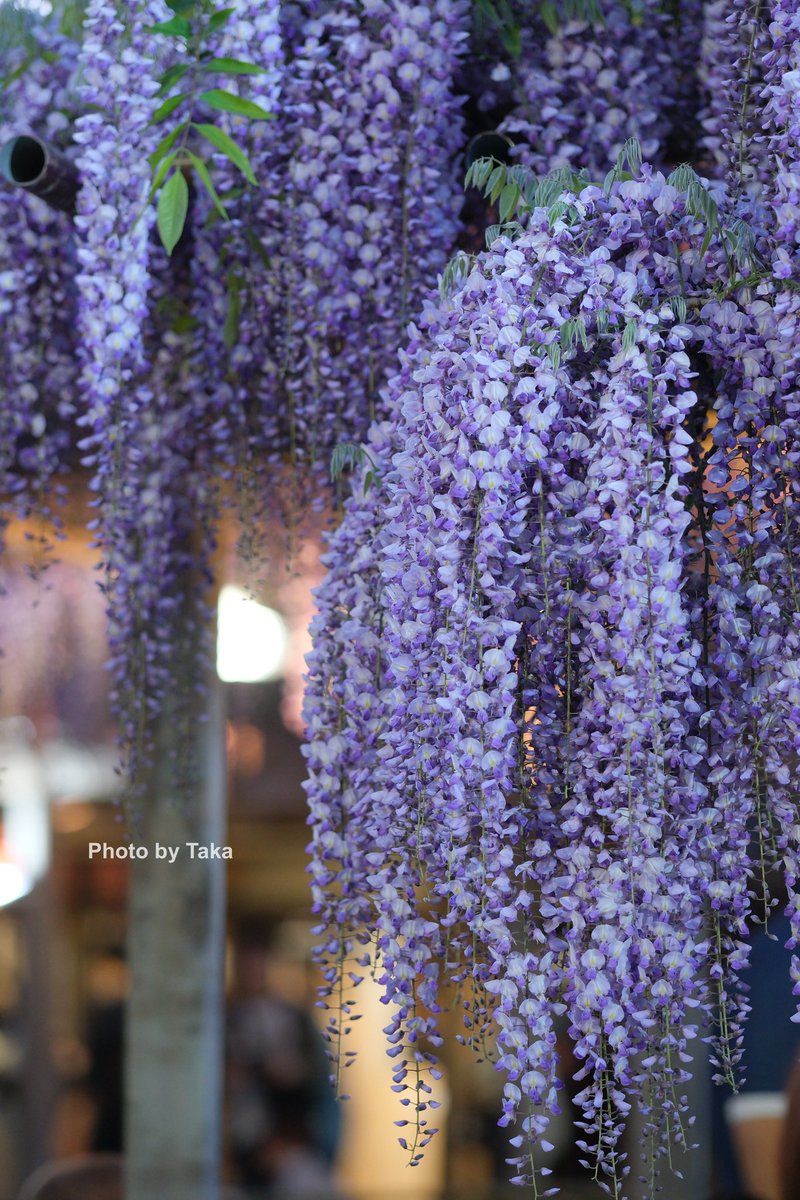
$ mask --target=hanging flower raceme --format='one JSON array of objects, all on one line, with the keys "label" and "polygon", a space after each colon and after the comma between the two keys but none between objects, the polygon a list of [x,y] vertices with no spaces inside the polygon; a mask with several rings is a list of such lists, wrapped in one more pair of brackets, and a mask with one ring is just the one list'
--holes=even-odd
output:
[{"label": "hanging flower raceme", "polygon": [[207,51],[223,59],[245,64],[250,70],[232,80],[229,89],[241,94],[240,80],[245,81],[244,98],[246,104],[256,104],[275,119],[248,121],[235,115],[217,120],[243,149],[257,174],[258,188],[248,187],[229,158],[219,152],[212,157],[216,193],[225,197],[225,218],[221,219],[207,190],[194,197],[191,310],[198,315],[197,368],[187,376],[186,387],[208,399],[208,423],[217,460],[235,481],[244,538],[252,538],[265,513],[281,512],[280,432],[275,403],[276,380],[268,373],[274,355],[272,313],[278,301],[278,281],[265,268],[262,238],[274,235],[280,223],[282,183],[275,172],[283,133],[278,119],[283,70],[279,3],[266,4],[239,0]]},{"label": "hanging flower raceme", "polygon": [[[766,705],[770,715],[764,744],[764,758],[775,824],[782,835],[778,843],[786,857],[793,939],[800,942],[798,834],[790,784],[800,743],[800,594],[798,590],[797,531],[800,518],[800,454],[798,450],[800,407],[800,300],[795,289],[800,275],[800,227],[796,218],[800,167],[797,136],[800,125],[800,16],[786,0],[774,0],[769,29],[771,45],[764,59],[768,145],[777,167],[769,192],[774,205],[775,223],[769,243],[772,252],[771,319],[766,323],[762,301],[758,331],[770,351],[774,384],[770,406],[763,400],[764,423],[758,450],[759,460],[769,472],[771,485],[762,502],[768,514],[759,562],[758,584],[770,590],[758,595],[760,635],[772,638],[765,666]],[[796,982],[800,975],[797,959],[793,966]]]},{"label": "hanging flower raceme", "polygon": [[[132,792],[136,792],[153,757],[156,719],[175,690],[179,654],[173,634],[186,613],[191,574],[196,562],[194,497],[186,481],[193,450],[193,430],[186,413],[159,389],[163,378],[156,368],[158,331],[151,322],[151,233],[155,213],[149,201],[151,174],[148,158],[162,134],[151,122],[158,85],[153,67],[162,50],[151,26],[170,15],[162,0],[141,0],[133,6],[91,2],[87,9],[81,50],[83,114],[76,123],[81,189],[77,219],[79,265],[82,410],[84,462],[92,467],[99,514],[96,526],[104,562],[115,684],[114,699]],[[194,637],[192,619],[183,626]]]},{"label": "hanging flower raceme", "polygon": [[543,23],[525,23],[522,52],[518,63],[511,68],[516,80],[516,106],[500,126],[519,145],[518,158],[540,175],[556,167],[581,165],[593,176],[605,171],[629,137],[637,136],[649,161],[666,162],[666,142],[687,82],[681,73],[680,48],[698,22],[697,5],[683,3],[673,25],[661,4],[647,2],[636,20],[625,3],[604,4],[602,21],[566,20],[556,33],[548,33]]},{"label": "hanging flower raceme", "polygon": [[766,46],[769,4],[763,4],[756,0],[737,0],[732,4],[722,0],[710,0],[704,6],[702,38],[700,42],[699,73],[701,92],[700,122],[703,132],[699,144],[710,159],[714,176],[729,179],[735,189],[757,195],[771,170],[761,133],[757,99],[762,77],[762,61]]},{"label": "hanging flower raceme", "polygon": [[259,319],[270,331],[272,350],[264,372],[264,387],[274,386],[268,423],[277,429],[279,447],[298,462],[327,472],[332,447],[341,441],[362,436],[379,403],[379,389],[389,370],[404,327],[445,262],[456,235],[460,195],[458,152],[462,144],[460,104],[452,92],[452,77],[464,47],[469,7],[462,2],[415,6],[390,0],[363,5],[349,2],[312,12],[295,34],[281,99],[281,136],[262,165],[266,179],[281,179],[282,201],[265,206],[263,224],[256,229],[267,268],[262,297],[256,297]]},{"label": "hanging flower raceme", "polygon": [[[724,835],[705,776],[700,655],[683,589],[689,562],[691,447],[699,407],[688,350],[698,353],[703,334],[683,321],[682,288],[703,274],[702,229],[678,189],[646,169],[639,181],[586,190],[551,211],[535,208],[517,241],[497,238],[449,303],[429,314],[389,392],[396,430],[365,465],[329,554],[330,581],[322,586],[307,704],[316,901],[325,929],[330,992],[335,994],[354,946],[369,948],[395,1010],[389,1038],[402,1063],[396,1083],[417,1088],[429,1061],[417,1043],[421,1032],[434,1043],[440,984],[461,986],[471,1042],[485,1046],[488,1021],[494,1021],[499,1066],[507,1072],[503,1123],[519,1122],[514,1144],[531,1148],[559,1103],[554,1019],[565,1012],[580,1062],[583,1149],[617,1184],[627,1170],[617,1142],[633,1101],[645,1112],[654,1156],[683,1137],[683,1086],[698,1004],[711,1009],[717,997],[706,981],[707,909],[740,869],[723,855],[709,861],[704,833],[708,820]],[[377,497],[363,496],[365,474],[379,477]],[[520,1181],[535,1172],[527,1152],[518,1160]]]}]

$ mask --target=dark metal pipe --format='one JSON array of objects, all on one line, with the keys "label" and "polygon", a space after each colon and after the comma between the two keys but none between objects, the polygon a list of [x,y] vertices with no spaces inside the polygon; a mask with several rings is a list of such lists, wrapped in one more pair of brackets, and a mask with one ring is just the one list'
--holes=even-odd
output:
[{"label": "dark metal pipe", "polygon": [[477,160],[483,158],[493,158],[502,163],[508,163],[514,144],[513,140],[507,135],[493,129],[476,134],[469,142],[466,149],[466,167],[468,168]]},{"label": "dark metal pipe", "polygon": [[73,162],[51,146],[33,135],[21,135],[11,139],[0,148],[0,174],[12,185],[21,187],[45,201],[50,207],[74,217],[80,180],[77,168]]}]

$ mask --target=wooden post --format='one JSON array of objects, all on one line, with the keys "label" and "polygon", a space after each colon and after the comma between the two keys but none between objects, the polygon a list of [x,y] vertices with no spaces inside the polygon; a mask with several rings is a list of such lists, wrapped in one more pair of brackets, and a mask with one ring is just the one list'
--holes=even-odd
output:
[{"label": "wooden post", "polygon": [[[225,794],[224,727],[221,689],[215,682],[208,718],[199,738],[204,759],[200,795],[182,799],[169,794],[171,770],[159,770],[143,816],[141,844],[148,848],[148,857],[132,863],[128,943],[131,984],[126,1030],[125,1200],[219,1200],[221,1174],[225,867],[224,859],[191,857],[189,843],[222,846],[225,841]],[[177,858],[156,857],[156,847],[178,847]],[[164,729],[164,750],[169,751],[170,730]]]}]

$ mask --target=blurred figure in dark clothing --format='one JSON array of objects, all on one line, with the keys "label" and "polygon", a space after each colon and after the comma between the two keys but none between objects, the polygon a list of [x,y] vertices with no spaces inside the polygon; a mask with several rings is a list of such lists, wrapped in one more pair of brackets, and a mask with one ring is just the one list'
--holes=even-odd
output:
[{"label": "blurred figure in dark clothing", "polygon": [[329,1080],[330,1068],[320,1033],[307,1010],[269,993],[266,982],[273,932],[261,921],[240,926],[235,944],[235,987],[229,1010],[227,1043],[228,1083],[228,1141],[238,1182],[260,1200],[336,1200],[330,1174],[338,1140],[340,1121],[339,1109]]},{"label": "blurred figure in dark clothing", "polygon": [[96,1106],[96,1114],[90,1149],[97,1153],[121,1153],[123,1146],[123,1072],[124,1004],[121,1000],[100,1006],[90,1014],[87,1033],[87,1041],[90,1060],[87,1085]]},{"label": "blurred figure in dark clothing", "polygon": [[86,1082],[96,1110],[90,1148],[93,1153],[121,1153],[123,1149],[123,1113],[125,1005],[129,984],[128,971],[124,951],[114,949],[100,956],[92,963],[90,970],[90,988],[93,994],[87,1025],[87,1047],[89,1055],[89,1069]]}]

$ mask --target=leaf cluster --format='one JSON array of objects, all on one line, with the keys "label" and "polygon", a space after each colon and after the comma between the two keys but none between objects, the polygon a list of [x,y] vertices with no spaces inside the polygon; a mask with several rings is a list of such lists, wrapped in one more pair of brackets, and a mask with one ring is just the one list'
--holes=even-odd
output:
[{"label": "leaf cluster", "polygon": [[520,25],[508,0],[475,0],[475,13],[479,36],[482,31],[491,30],[497,33],[506,52],[514,59],[519,58],[522,50],[522,37]]},{"label": "leaf cluster", "polygon": [[331,481],[336,481],[347,471],[352,471],[366,463],[370,465],[364,476],[363,488],[365,495],[374,481],[378,480],[377,465],[364,446],[349,442],[340,442],[334,448],[331,455],[330,470]]},{"label": "leaf cluster", "polygon": [[149,158],[154,175],[150,196],[151,201],[157,196],[157,227],[164,247],[170,255],[182,234],[188,212],[189,194],[187,176],[193,173],[208,193],[219,217],[228,221],[228,213],[212,179],[208,160],[188,148],[192,134],[228,158],[251,185],[258,186],[255,174],[246,153],[230,135],[216,123],[195,121],[194,113],[196,105],[249,120],[269,120],[273,116],[259,104],[216,84],[221,76],[255,76],[264,70],[258,65],[244,60],[215,55],[209,45],[229,21],[235,10],[231,7],[217,8],[205,0],[168,0],[174,16],[150,27],[152,31],[179,42],[182,58],[167,68],[159,78],[159,104],[151,119],[153,125],[164,125],[177,116]]},{"label": "leaf cluster", "polygon": [[577,172],[570,168],[558,168],[541,178],[521,164],[507,165],[493,158],[480,158],[470,165],[465,178],[465,187],[476,187],[492,205],[498,206],[499,223],[487,228],[486,239],[489,246],[500,235],[515,236],[521,231],[520,218],[536,209],[546,208],[551,225],[561,218],[571,219],[578,214],[569,201],[562,198],[565,193],[577,194],[590,182],[585,171]]}]

